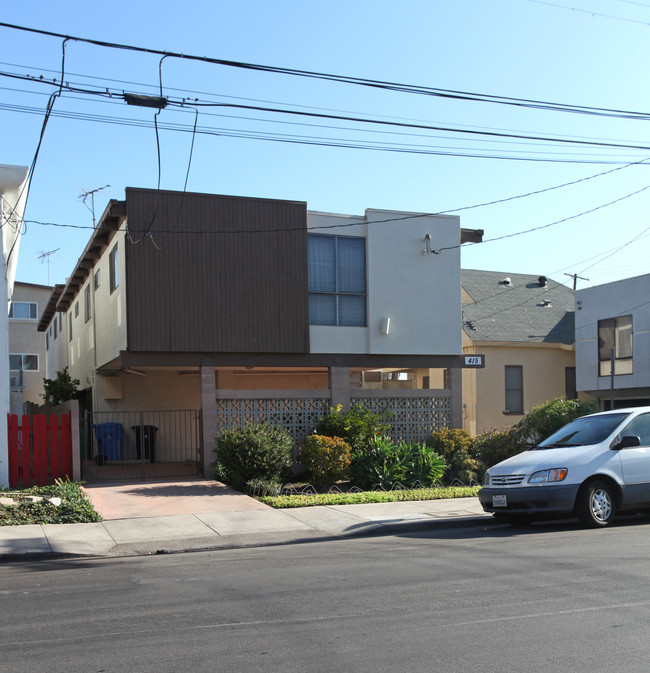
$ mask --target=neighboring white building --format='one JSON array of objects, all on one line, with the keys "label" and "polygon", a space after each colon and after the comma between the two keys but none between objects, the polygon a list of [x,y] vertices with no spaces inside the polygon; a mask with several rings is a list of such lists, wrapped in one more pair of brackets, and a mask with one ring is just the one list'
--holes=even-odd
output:
[{"label": "neighboring white building", "polygon": [[8,317],[9,303],[12,297],[24,211],[24,207],[27,195],[28,167],[0,165],[0,216],[2,232],[0,239],[3,278],[0,282],[0,305],[6,308],[0,312],[0,485],[8,484],[7,414],[10,410],[9,335]]},{"label": "neighboring white building", "polygon": [[15,281],[9,313],[9,359],[11,386],[11,413],[24,414],[26,402],[38,406],[43,404],[43,380],[46,376],[46,336],[37,330],[38,320],[51,295],[53,288],[49,286],[39,285]]},{"label": "neighboring white building", "polygon": [[[577,291],[575,296],[576,304],[576,370],[577,388],[599,399],[604,409],[609,409],[613,392],[614,407],[650,405],[650,273]],[[614,355],[614,376],[612,377],[612,351]]]}]

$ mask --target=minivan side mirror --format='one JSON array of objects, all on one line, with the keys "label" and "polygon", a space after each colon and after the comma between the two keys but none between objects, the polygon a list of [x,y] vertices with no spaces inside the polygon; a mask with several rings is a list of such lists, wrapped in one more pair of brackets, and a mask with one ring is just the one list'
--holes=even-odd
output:
[{"label": "minivan side mirror", "polygon": [[613,443],[610,448],[613,450],[618,450],[628,448],[637,447],[641,446],[641,441],[639,436],[632,435],[628,435],[623,437],[617,442]]}]

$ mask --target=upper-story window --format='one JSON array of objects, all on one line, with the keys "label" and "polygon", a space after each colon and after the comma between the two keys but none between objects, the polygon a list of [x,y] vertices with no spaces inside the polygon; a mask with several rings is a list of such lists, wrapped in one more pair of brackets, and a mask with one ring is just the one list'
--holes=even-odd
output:
[{"label": "upper-story window", "polygon": [[505,398],[506,412],[510,414],[523,414],[524,401],[523,398],[523,367],[519,365],[505,365]]},{"label": "upper-story window", "polygon": [[9,355],[10,361],[10,370],[17,371],[39,371],[39,358],[38,354],[12,354]]},{"label": "upper-story window", "polygon": [[308,236],[309,313],[311,325],[367,326],[366,307],[366,255],[364,238],[313,234]]},{"label": "upper-story window", "polygon": [[85,307],[84,315],[84,319],[87,323],[90,319],[92,314],[90,284],[88,284],[85,289],[84,294],[84,309]]},{"label": "upper-story window", "polygon": [[119,286],[118,245],[116,244],[111,251],[109,257],[110,283],[110,291],[111,293]]},{"label": "upper-story window", "polygon": [[98,269],[95,273],[94,276],[94,288],[97,289],[100,287],[101,281],[101,276],[100,271],[102,271]]},{"label": "upper-story window", "polygon": [[10,307],[9,314],[9,318],[13,319],[36,320],[38,316],[38,306],[37,302],[32,302],[12,301]]},{"label": "upper-story window", "polygon": [[631,374],[633,371],[633,341],[632,314],[598,321],[598,342],[599,376],[611,376],[612,349],[614,352],[614,375]]}]

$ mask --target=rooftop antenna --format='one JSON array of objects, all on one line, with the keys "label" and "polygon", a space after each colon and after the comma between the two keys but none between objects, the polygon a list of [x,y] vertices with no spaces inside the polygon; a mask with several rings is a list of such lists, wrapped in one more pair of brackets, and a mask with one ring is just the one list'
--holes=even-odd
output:
[{"label": "rooftop antenna", "polygon": [[[93,228],[96,228],[95,208],[94,197],[95,193],[96,193],[111,186],[107,184],[103,187],[97,188],[93,190],[82,190],[82,192],[79,196],[85,206],[89,209],[92,214],[93,224]],[[89,196],[91,199],[91,207],[86,202]]]},{"label": "rooftop antenna", "polygon": [[60,250],[60,248],[47,252],[43,252],[38,258],[42,265],[46,259],[47,263],[48,272],[47,279],[48,277],[47,283],[49,286],[50,282],[50,256]]}]

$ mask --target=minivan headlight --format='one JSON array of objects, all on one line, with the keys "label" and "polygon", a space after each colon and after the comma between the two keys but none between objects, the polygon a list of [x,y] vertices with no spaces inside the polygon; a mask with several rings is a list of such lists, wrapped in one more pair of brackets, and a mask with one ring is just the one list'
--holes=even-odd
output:
[{"label": "minivan headlight", "polygon": [[483,486],[489,486],[490,482],[490,476],[489,472],[486,471],[486,472],[483,478]]},{"label": "minivan headlight", "polygon": [[550,469],[534,472],[529,479],[529,483],[539,483],[563,481],[566,477],[568,473],[567,468],[554,468]]}]

